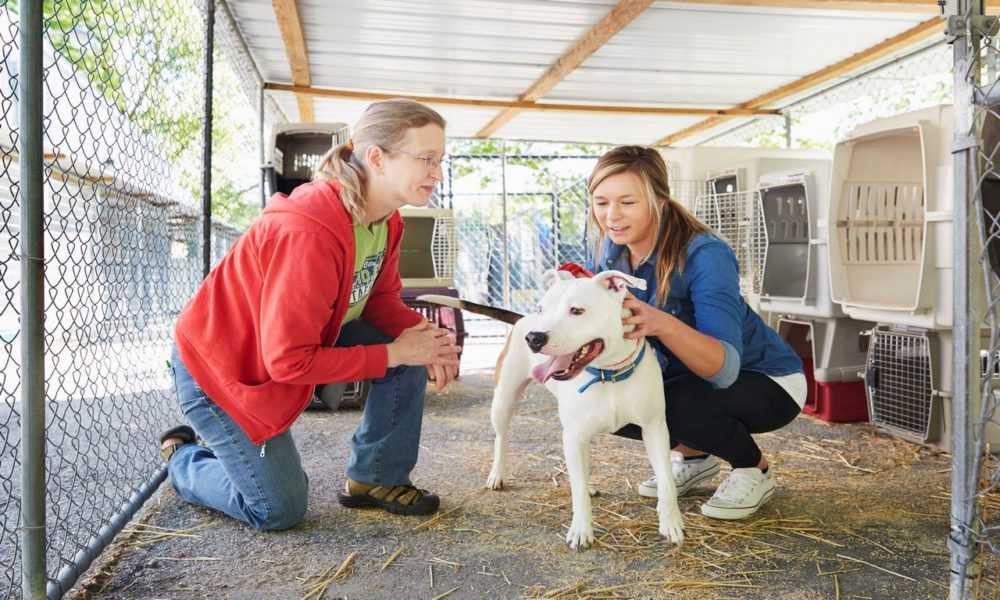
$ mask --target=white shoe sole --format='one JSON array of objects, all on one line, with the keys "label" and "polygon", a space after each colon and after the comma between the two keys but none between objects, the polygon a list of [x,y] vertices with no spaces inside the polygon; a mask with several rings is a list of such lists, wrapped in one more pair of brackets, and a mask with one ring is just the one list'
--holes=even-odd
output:
[{"label": "white shoe sole", "polygon": [[737,520],[745,518],[753,514],[773,496],[774,490],[773,487],[763,495],[756,505],[745,507],[723,507],[712,505],[707,502],[701,505],[701,512],[704,516],[715,519],[724,520]]},{"label": "white shoe sole", "polygon": [[[713,477],[720,472],[721,465],[717,460],[714,465],[690,479],[681,486],[677,486],[677,493],[678,497],[683,496],[693,488],[699,484]],[[643,482],[638,485],[638,492],[640,496],[651,498],[658,498],[657,486],[650,486]]]}]

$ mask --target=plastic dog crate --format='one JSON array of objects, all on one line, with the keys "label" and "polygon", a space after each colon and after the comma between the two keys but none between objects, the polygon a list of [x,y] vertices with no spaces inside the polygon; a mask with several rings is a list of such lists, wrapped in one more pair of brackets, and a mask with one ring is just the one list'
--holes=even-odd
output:
[{"label": "plastic dog crate", "polygon": [[314,172],[322,156],[334,146],[345,142],[349,136],[349,126],[344,123],[288,123],[274,126],[266,152],[265,163],[263,167],[267,186],[267,197],[278,192],[289,194],[298,186],[312,180]]},{"label": "plastic dog crate", "polygon": [[870,330],[875,325],[850,319],[822,318],[799,320],[784,317],[778,321],[777,329],[780,336],[787,341],[802,359],[808,386],[807,399],[802,411],[829,422],[857,422],[869,420],[868,402],[862,377],[867,357],[865,349],[861,346],[863,332]]},{"label": "plastic dog crate", "polygon": [[458,251],[454,217],[451,209],[437,208],[401,208],[399,212],[403,218],[405,228],[400,250],[399,269],[404,288],[413,287],[432,288],[453,288],[455,267]]},{"label": "plastic dog crate", "polygon": [[758,185],[759,199],[767,241],[762,270],[761,295],[761,309],[775,313],[831,318],[844,316],[840,306],[833,303],[829,287],[828,236],[826,217],[828,202],[830,165],[820,165],[815,170],[769,174],[762,177]]},{"label": "plastic dog crate", "polygon": [[[952,336],[950,331],[930,332],[898,325],[887,326],[882,325],[873,330],[866,363],[865,383],[872,423],[878,427],[900,437],[950,450],[951,428]],[[986,441],[995,445],[1000,439],[1000,428],[992,421],[986,428]]]},{"label": "plastic dog crate", "polygon": [[[902,324],[934,331],[952,327],[952,130],[951,107],[942,106],[875,121],[857,128],[848,139],[836,144],[829,216],[831,294],[844,311],[855,318],[889,324]],[[982,289],[972,290],[982,297]]]}]

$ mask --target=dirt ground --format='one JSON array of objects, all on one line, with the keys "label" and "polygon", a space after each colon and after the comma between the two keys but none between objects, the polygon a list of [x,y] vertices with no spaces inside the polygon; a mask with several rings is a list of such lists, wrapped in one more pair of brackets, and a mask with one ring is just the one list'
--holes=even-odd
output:
[{"label": "dirt ground", "polygon": [[[308,411],[292,430],[311,480],[310,507],[306,521],[290,531],[262,534],[212,512],[182,503],[168,485],[162,486],[142,514],[69,597],[79,600],[172,599],[275,599],[316,597],[326,580],[341,572],[324,590],[322,598],[450,598],[676,598],[809,600],[822,598],[922,600],[947,597],[949,457],[881,434],[866,425],[832,425],[804,416],[780,432],[758,437],[774,466],[779,485],[777,493],[761,512],[746,522],[718,522],[702,518],[697,507],[713,491],[710,486],[680,501],[689,537],[679,550],[657,536],[654,500],[639,498],[634,486],[651,474],[640,443],[607,435],[594,441],[593,476],[600,493],[594,503],[599,545],[584,552],[571,551],[562,540],[571,515],[555,402],[542,387],[532,386],[513,425],[511,488],[498,493],[482,489],[493,453],[489,409],[492,387],[489,372],[468,372],[445,394],[429,394],[415,482],[442,495],[442,511],[434,517],[399,517],[376,511],[352,511],[338,506],[335,493],[342,486],[348,439],[358,420],[358,412]],[[990,597],[995,589],[984,577],[981,597]]]}]

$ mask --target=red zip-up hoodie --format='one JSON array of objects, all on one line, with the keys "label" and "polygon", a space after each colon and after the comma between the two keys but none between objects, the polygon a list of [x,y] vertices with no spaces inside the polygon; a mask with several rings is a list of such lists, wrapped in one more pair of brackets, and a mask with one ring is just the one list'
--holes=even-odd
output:
[{"label": "red zip-up hoodie", "polygon": [[[348,307],[355,263],[355,243],[351,216],[340,200],[338,183],[318,181],[297,187],[290,196],[276,194],[262,214],[239,239],[207,277],[181,313],[175,327],[175,338],[181,359],[201,389],[240,426],[255,445],[286,431],[310,402],[316,384],[362,380],[384,376],[387,369],[387,345],[333,348]],[[386,254],[361,318],[392,338],[421,321],[421,315],[405,306],[400,297],[401,282],[398,272],[399,244],[404,226],[398,212],[389,217]]]}]

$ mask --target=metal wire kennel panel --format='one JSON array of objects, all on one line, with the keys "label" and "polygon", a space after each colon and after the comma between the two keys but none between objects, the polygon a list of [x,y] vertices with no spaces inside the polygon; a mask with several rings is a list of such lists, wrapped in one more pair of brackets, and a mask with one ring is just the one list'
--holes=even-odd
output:
[{"label": "metal wire kennel panel", "polygon": [[749,192],[717,193],[704,194],[696,199],[694,214],[715,233],[729,244],[736,256],[739,268],[741,291],[748,299],[759,297],[763,279],[763,267],[768,245],[767,231],[764,224],[759,191]]},{"label": "metal wire kennel panel", "polygon": [[[951,433],[952,359],[953,355],[951,331],[945,330],[931,332],[901,325],[881,324],[872,330],[865,370],[865,384],[872,424],[895,435],[921,443],[931,444],[945,450],[950,450]],[[1000,427],[990,421],[984,431],[985,442],[993,444],[1000,442]],[[983,336],[983,347],[988,346],[988,338]]]},{"label": "metal wire kennel panel", "polygon": [[[861,320],[903,324],[931,330],[952,327],[952,208],[952,107],[940,106],[871,122],[858,128],[835,148],[829,219],[831,225],[829,254],[832,297],[848,315]],[[977,287],[973,292],[982,300],[983,290]]]},{"label": "metal wire kennel panel", "polygon": [[[197,6],[185,0],[46,3],[42,26],[42,97],[31,97],[30,74],[19,62],[20,15],[30,4],[0,1],[0,37],[7,76],[0,78],[0,270],[6,293],[0,305],[0,358],[3,396],[0,405],[0,587],[20,599],[23,573],[48,580],[46,596],[61,597],[163,478],[162,460],[153,442],[159,432],[181,419],[167,362],[170,355],[172,323],[202,279],[202,218],[192,196],[201,185],[205,21]],[[37,438],[20,440],[22,386],[31,379],[20,363],[22,336],[33,329],[19,310],[21,254],[27,231],[20,230],[23,186],[16,143],[22,134],[19,113],[42,125],[42,225],[31,233],[44,238],[44,453]],[[45,528],[27,528],[20,521],[22,499],[45,494]],[[211,251],[215,261],[225,253],[239,232],[216,223]],[[44,535],[45,573],[39,561],[22,560],[22,540],[38,541]],[[47,477],[21,489],[22,469],[29,477],[42,462]]]}]

